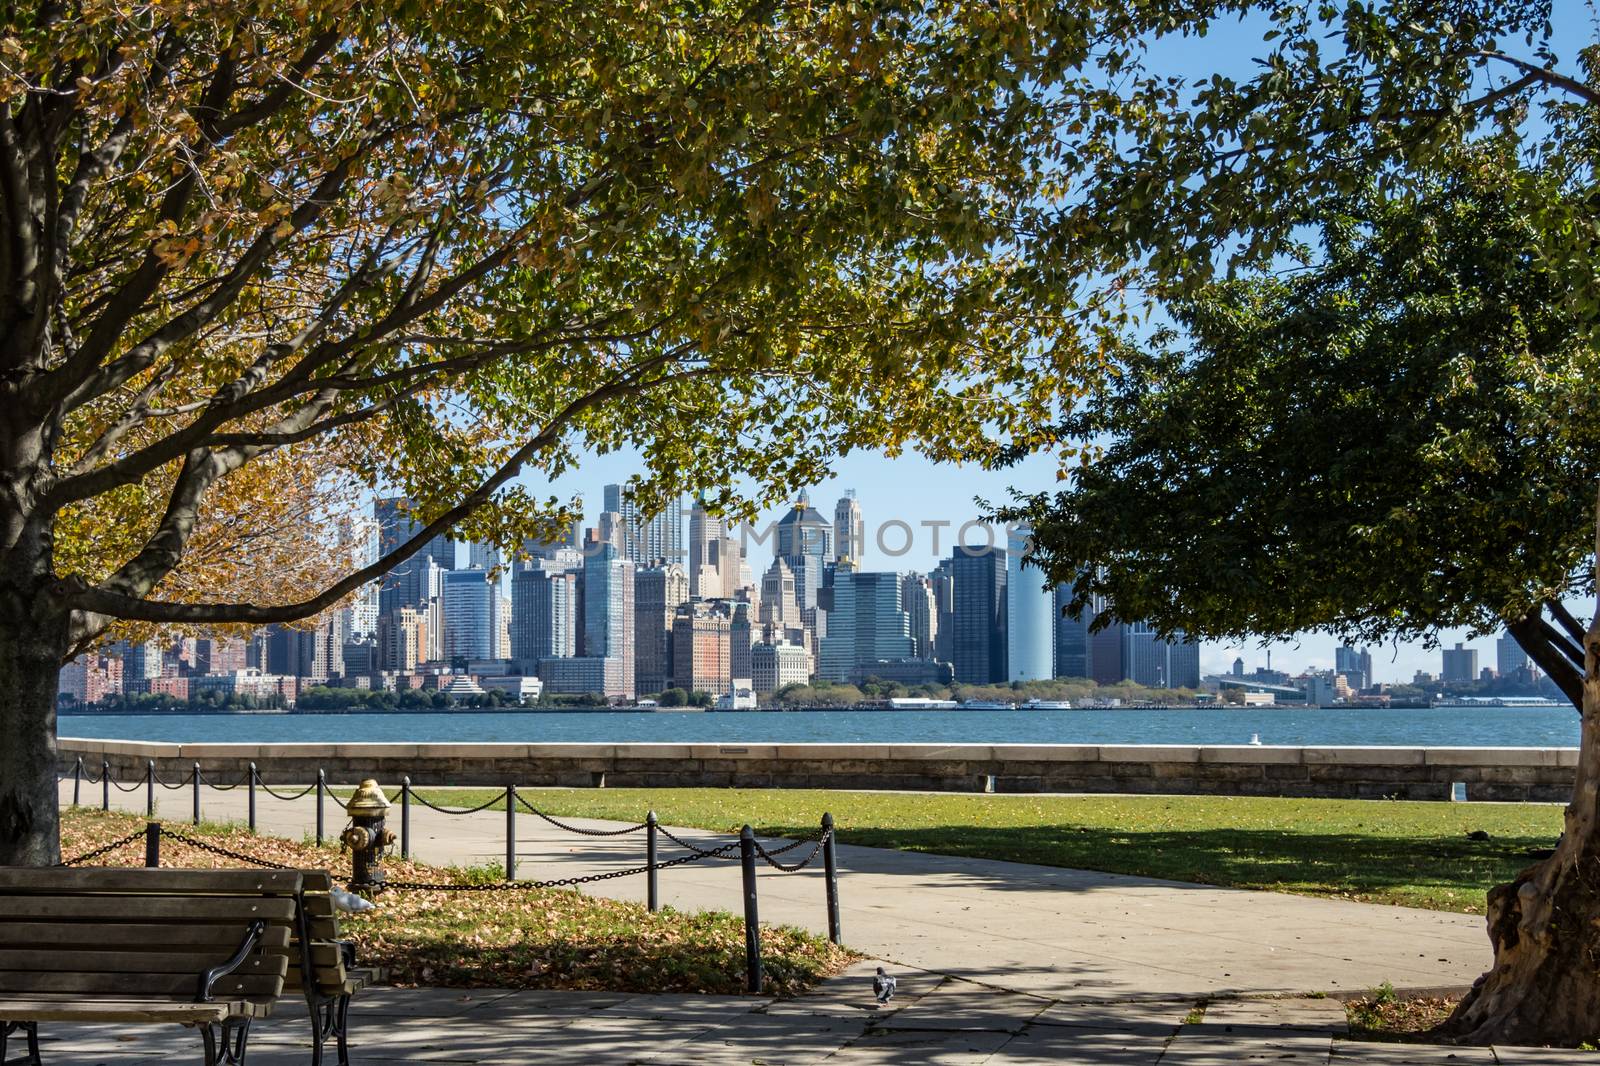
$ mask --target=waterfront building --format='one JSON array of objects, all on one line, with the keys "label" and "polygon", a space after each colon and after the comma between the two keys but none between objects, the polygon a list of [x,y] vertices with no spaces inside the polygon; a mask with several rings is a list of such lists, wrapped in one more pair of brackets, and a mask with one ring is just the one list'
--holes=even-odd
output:
[{"label": "waterfront building", "polygon": [[1467,648],[1459,641],[1453,649],[1443,649],[1442,654],[1442,668],[1440,679],[1444,683],[1457,682],[1472,682],[1478,679],[1478,654],[1476,649]]},{"label": "waterfront building", "polygon": [[898,573],[858,572],[848,560],[835,567],[832,589],[832,607],[828,614],[827,635],[820,642],[817,673],[820,679],[846,683],[858,664],[913,657],[914,651],[909,619],[901,604],[901,583]]},{"label": "waterfront building", "polygon": [[479,676],[476,681],[483,691],[498,691],[511,696],[523,703],[536,703],[543,692],[544,682],[536,676],[518,675],[495,675],[493,676]]},{"label": "waterfront building", "polygon": [[1072,598],[1072,584],[1063,582],[1054,590],[1053,617],[1054,633],[1054,676],[1058,678],[1089,678],[1091,674],[1089,662],[1089,612],[1085,611],[1074,617],[1065,612]]},{"label": "waterfront building", "polygon": [[123,692],[123,677],[124,659],[91,651],[78,656],[63,666],[59,674],[58,689],[60,695],[75,704],[92,704]]},{"label": "waterfront building", "polygon": [[589,553],[584,564],[584,636],[583,655],[588,658],[615,659],[623,664],[627,677],[621,693],[606,692],[632,698],[635,694],[635,670],[634,564],[622,557],[621,549],[614,541],[604,541]]},{"label": "waterfront building", "polygon": [[191,696],[198,697],[205,693],[216,693],[225,698],[229,696],[249,697],[269,706],[284,705],[293,706],[298,693],[298,686],[296,677],[261,672],[255,668],[227,673],[202,675],[191,678],[189,688]]},{"label": "waterfront building", "polygon": [[624,486],[612,484],[603,487],[603,510],[616,513],[620,516],[623,556],[640,568],[676,564],[682,567],[686,560],[683,527],[684,500],[676,498],[659,515],[646,515]]},{"label": "waterfront building", "polygon": [[1008,529],[1008,548],[1006,556],[1007,640],[1007,680],[1014,682],[1047,680],[1055,676],[1054,661],[1056,628],[1054,590],[1045,584],[1043,575],[1029,557],[1033,531],[1026,525]]},{"label": "waterfront building", "polygon": [[1342,674],[1353,689],[1360,690],[1370,687],[1374,682],[1372,667],[1372,658],[1368,650],[1347,645],[1342,645],[1336,648],[1334,670],[1336,674]]},{"label": "waterfront building", "polygon": [[547,658],[571,658],[577,654],[576,624],[577,574],[548,559],[535,559],[531,567],[514,571],[511,584],[510,658],[530,665]]},{"label": "waterfront building", "polygon": [[674,686],[691,691],[705,691],[715,695],[728,691],[732,681],[731,658],[731,637],[732,621],[731,604],[727,601],[692,600],[679,605],[674,618],[672,648]]},{"label": "waterfront building", "polygon": [[985,546],[957,546],[949,560],[954,602],[951,658],[957,682],[969,684],[996,684],[1008,681],[1007,553],[1001,549]]},{"label": "waterfront building", "polygon": [[908,573],[901,577],[901,596],[902,606],[907,616],[908,626],[915,658],[931,660],[936,658],[936,648],[938,617],[938,609],[931,582],[926,576],[916,573]]},{"label": "waterfront building", "polygon": [[729,635],[730,646],[729,657],[731,679],[748,679],[753,676],[751,655],[756,636],[752,613],[752,605],[747,602],[733,601],[730,606],[731,613]]},{"label": "waterfront building", "polygon": [[795,576],[796,598],[802,610],[817,607],[819,594],[824,584],[825,564],[834,560],[833,527],[809,502],[808,494],[802,491],[789,513],[779,519],[775,526],[774,555],[786,563]]},{"label": "waterfront building", "polygon": [[865,549],[865,532],[861,509],[854,490],[848,490],[837,502],[834,514],[833,535],[833,562],[852,560],[859,562]]},{"label": "waterfront building", "polygon": [[378,638],[380,664],[384,670],[405,674],[413,673],[420,663],[426,659],[427,639],[425,614],[414,607],[407,606],[380,616]]},{"label": "waterfront building", "polygon": [[542,659],[538,663],[538,677],[543,683],[543,691],[553,694],[590,695],[600,696],[610,700],[632,699],[633,681],[631,665],[625,664],[619,657],[582,657]]},{"label": "waterfront building", "polygon": [[[428,581],[422,574],[430,562],[440,570],[452,570],[455,566],[456,544],[446,533],[431,537],[421,551],[395,566],[381,580],[379,591],[379,613],[389,613],[401,606],[419,606],[426,601]],[[374,504],[374,518],[377,528],[379,557],[385,556],[420,533],[424,525],[413,519],[414,503],[404,495],[378,498]]]},{"label": "waterfront building", "polygon": [[377,642],[373,637],[345,641],[342,647],[343,670],[341,675],[347,678],[367,678],[380,673],[382,668],[380,650]]},{"label": "waterfront building", "polygon": [[680,563],[670,562],[637,570],[635,574],[635,639],[634,644],[636,689],[637,693],[655,693],[671,687],[673,622],[678,606],[689,599],[687,573]]},{"label": "waterfront building", "polygon": [[1529,668],[1530,660],[1526,652],[1510,633],[1506,632],[1497,639],[1496,644],[1497,667],[1499,676],[1503,678],[1512,677]]},{"label": "waterfront building", "polygon": [[121,674],[124,685],[130,681],[162,676],[164,666],[164,651],[159,641],[153,640],[133,642],[123,640],[111,644],[111,653],[122,660]]},{"label": "waterfront building", "polygon": [[444,572],[443,597],[444,657],[452,660],[458,658],[497,658],[499,651],[498,630],[499,590],[486,571],[475,569]]},{"label": "waterfront building", "polygon": [[755,644],[751,651],[752,678],[755,691],[761,694],[770,694],[791,685],[807,683],[810,679],[810,657],[803,647],[784,641],[774,643],[763,641]]}]

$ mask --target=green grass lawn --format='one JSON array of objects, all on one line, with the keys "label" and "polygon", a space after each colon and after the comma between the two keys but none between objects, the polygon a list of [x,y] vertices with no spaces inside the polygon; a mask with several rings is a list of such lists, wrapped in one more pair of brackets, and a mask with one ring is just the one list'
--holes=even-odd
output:
[{"label": "green grass lawn", "polygon": [[[528,790],[521,793],[530,803],[552,814],[638,821],[653,807],[663,822],[731,832],[747,821],[764,835],[815,835],[822,812],[832,811],[844,843],[1086,869],[1481,914],[1487,889],[1529,864],[1528,849],[1552,847],[1562,825],[1559,806],[1219,797],[972,795],[729,789]],[[490,798],[489,790],[418,790],[436,803],[470,806]],[[1487,831],[1489,841],[1468,840],[1472,830]]]}]

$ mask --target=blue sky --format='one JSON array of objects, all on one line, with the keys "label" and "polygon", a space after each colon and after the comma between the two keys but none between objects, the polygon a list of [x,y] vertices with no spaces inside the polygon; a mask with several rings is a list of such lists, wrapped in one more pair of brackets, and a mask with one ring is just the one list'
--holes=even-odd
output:
[{"label": "blue sky", "polygon": [[[950,551],[951,532],[978,516],[977,497],[997,503],[1006,499],[1012,487],[1031,492],[1055,486],[1056,463],[1051,456],[1035,456],[1007,470],[994,472],[976,468],[933,463],[913,454],[894,459],[859,453],[837,461],[834,477],[811,488],[812,503],[830,519],[834,503],[846,488],[857,491],[869,540],[861,562],[866,569],[927,570]],[[1206,76],[1215,71],[1241,79],[1252,74],[1252,57],[1261,53],[1261,22],[1217,24],[1206,37],[1164,43],[1152,55],[1152,62],[1170,74],[1193,77]],[[524,479],[539,491],[583,495],[591,524],[599,508],[602,485],[625,480],[642,465],[632,453],[616,453],[587,458],[579,472],[549,483],[532,476]],[[1376,680],[1409,681],[1416,670],[1440,672],[1441,654],[1416,643],[1372,648]],[[1575,49],[1596,40],[1596,14],[1590,3],[1555,3],[1556,44],[1564,62]],[[1285,669],[1333,666],[1334,638],[1308,633],[1300,641],[1270,644],[1273,665]],[[1242,655],[1248,667],[1266,663],[1268,646],[1208,644],[1202,649],[1202,670],[1209,672],[1225,669],[1236,655]],[[1478,649],[1480,666],[1495,664],[1495,634],[1470,640],[1464,632],[1446,631],[1439,636],[1447,647],[1461,640]],[[758,573],[771,561],[768,546],[753,551],[752,566]],[[907,549],[900,552],[906,531],[892,522],[903,522],[913,532]],[[883,545],[896,554],[881,551],[874,532],[883,529]],[[938,550],[934,549],[934,528],[926,524],[940,524]],[[764,517],[770,522],[783,512],[775,509]],[[983,540],[974,529],[968,539]]]}]

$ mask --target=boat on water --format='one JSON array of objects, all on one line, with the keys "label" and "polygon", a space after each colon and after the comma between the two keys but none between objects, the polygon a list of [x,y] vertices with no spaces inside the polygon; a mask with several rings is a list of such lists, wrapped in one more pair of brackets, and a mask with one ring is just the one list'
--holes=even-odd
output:
[{"label": "boat on water", "polygon": [[1021,706],[1021,710],[1068,710],[1073,708],[1069,700],[1045,700],[1035,698],[1025,701]]},{"label": "boat on water", "polygon": [[960,703],[960,710],[1004,710],[1011,711],[1017,709],[1017,705],[1011,702],[976,700],[970,700]]}]

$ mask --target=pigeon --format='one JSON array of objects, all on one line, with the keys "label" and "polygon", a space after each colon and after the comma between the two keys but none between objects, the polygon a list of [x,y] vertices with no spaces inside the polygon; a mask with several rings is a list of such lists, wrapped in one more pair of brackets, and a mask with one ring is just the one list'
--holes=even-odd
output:
[{"label": "pigeon", "polygon": [[887,974],[883,966],[878,966],[873,981],[873,990],[878,1006],[887,1005],[895,994],[897,982],[896,978]]},{"label": "pigeon", "polygon": [[373,902],[358,895],[335,887],[331,890],[330,894],[334,907],[338,910],[345,913],[362,913],[377,909]]}]

